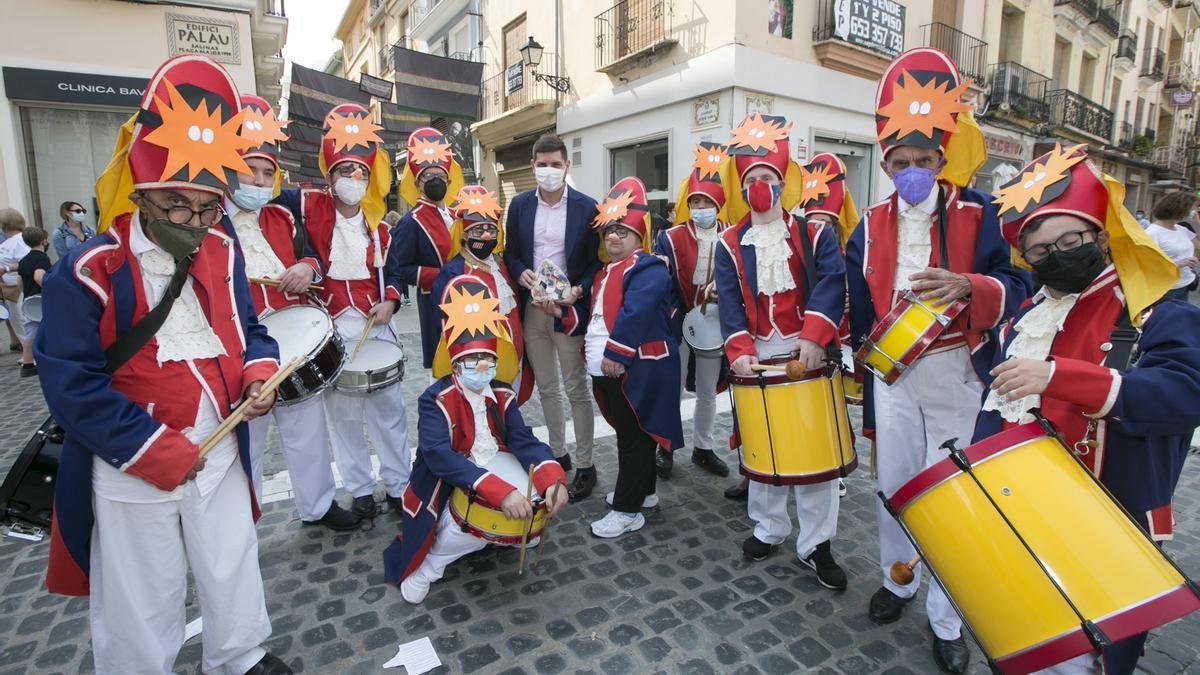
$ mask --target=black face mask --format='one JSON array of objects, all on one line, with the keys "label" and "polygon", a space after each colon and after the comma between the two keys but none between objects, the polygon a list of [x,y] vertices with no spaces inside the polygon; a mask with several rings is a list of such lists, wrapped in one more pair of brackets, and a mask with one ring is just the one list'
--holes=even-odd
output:
[{"label": "black face mask", "polygon": [[492,253],[497,245],[497,239],[469,239],[465,241],[467,249],[479,260],[486,260]]},{"label": "black face mask", "polygon": [[1103,253],[1095,242],[1089,242],[1070,250],[1053,252],[1043,260],[1032,265],[1033,278],[1036,284],[1043,285],[1066,294],[1080,293],[1106,268],[1106,261]]},{"label": "black face mask", "polygon": [[447,185],[446,181],[440,178],[432,178],[424,183],[423,188],[423,192],[426,197],[432,201],[439,202],[445,197],[447,190]]}]

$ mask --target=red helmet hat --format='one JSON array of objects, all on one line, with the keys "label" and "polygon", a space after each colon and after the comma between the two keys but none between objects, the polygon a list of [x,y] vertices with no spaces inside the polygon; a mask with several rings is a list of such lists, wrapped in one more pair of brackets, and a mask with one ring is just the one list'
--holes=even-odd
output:
[{"label": "red helmet hat", "polygon": [[241,94],[240,102],[243,113],[241,135],[248,141],[252,141],[256,144],[241,153],[244,159],[255,157],[268,160],[278,169],[279,144],[289,139],[283,128],[287,123],[281,123],[276,117],[270,105],[266,100],[254,95]]},{"label": "red helmet hat", "polygon": [[359,104],[346,103],[336,106],[326,117],[324,123],[324,131],[319,154],[319,165],[323,174],[327,174],[340,164],[346,162],[354,162],[369,170],[374,167],[377,153],[381,151],[383,142],[378,133],[383,128],[374,123],[368,110]]},{"label": "red helmet hat", "polygon": [[1103,175],[1088,157],[1083,144],[1065,148],[1057,144],[1055,148],[1034,160],[1012,180],[997,190],[995,197],[999,213],[1003,235],[1014,249],[1018,249],[1021,231],[1032,221],[1049,215],[1070,215],[1085,220],[1100,230],[1105,229],[1109,206],[1109,194]]},{"label": "red helmet hat", "polygon": [[431,168],[441,168],[449,174],[453,160],[452,147],[446,136],[432,127],[423,127],[411,133],[407,140],[407,166],[414,180],[419,179],[421,172]]},{"label": "red helmet hat", "polygon": [[942,51],[929,47],[918,47],[902,53],[890,64],[881,77],[877,91],[876,108],[877,139],[885,157],[894,147],[913,146],[945,152],[948,141],[959,129],[957,121],[960,113],[969,112],[970,106],[961,100],[961,96],[970,84],[970,80],[963,81],[954,62]]},{"label": "red helmet hat", "polygon": [[470,185],[462,188],[457,195],[451,208],[454,217],[462,222],[462,231],[466,232],[476,225],[485,223],[494,225],[499,222],[501,208],[494,194],[481,185]]},{"label": "red helmet hat", "polygon": [[605,200],[597,206],[598,212],[593,221],[593,227],[599,230],[611,224],[618,224],[632,230],[644,239],[649,235],[650,211],[643,182],[635,177],[626,177],[617,182],[609,191]]},{"label": "red helmet hat", "polygon": [[838,156],[832,153],[825,152],[815,155],[810,162],[801,168],[802,189],[799,206],[803,208],[806,216],[814,214],[826,214],[833,218],[841,218],[842,206],[847,194],[845,179],[846,169],[844,164]]},{"label": "red helmet hat", "polygon": [[694,150],[694,161],[687,179],[685,200],[695,195],[702,195],[712,200],[719,210],[725,205],[725,195],[720,176],[720,164],[728,155],[728,148],[720,144],[709,142],[700,142]]},{"label": "red helmet hat", "polygon": [[439,307],[443,316],[442,338],[451,363],[468,354],[486,354],[496,357],[498,353],[498,340],[509,339],[503,326],[505,318],[499,311],[499,298],[494,297],[486,283],[474,276],[463,274],[451,280],[444,291]]},{"label": "red helmet hat", "polygon": [[239,185],[238,175],[251,173],[240,153],[253,144],[239,133],[243,116],[235,83],[225,69],[207,57],[186,54],[172,58],[162,64],[150,80],[137,114],[127,149],[128,168],[134,190],[159,189],[178,187],[202,190],[219,194]]},{"label": "red helmet hat", "polygon": [[776,172],[782,180],[787,174],[790,161],[790,148],[789,133],[792,125],[783,117],[756,113],[742,121],[738,128],[734,129],[728,147],[729,153],[733,158],[739,184],[749,170],[760,165],[768,166]]}]

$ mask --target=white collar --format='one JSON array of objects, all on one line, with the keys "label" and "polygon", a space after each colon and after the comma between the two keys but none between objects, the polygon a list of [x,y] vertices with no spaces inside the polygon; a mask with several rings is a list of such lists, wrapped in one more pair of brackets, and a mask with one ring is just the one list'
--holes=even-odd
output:
[{"label": "white collar", "polygon": [[152,250],[166,251],[150,239],[145,233],[140,221],[140,212],[135,210],[130,221],[130,239],[129,244],[131,252],[135,257]]},{"label": "white collar", "polygon": [[361,208],[353,215],[349,217],[344,217],[335,209],[336,220],[352,224],[362,225],[364,221],[364,217]]},{"label": "white collar", "polygon": [[563,193],[555,204],[550,204],[543,199],[541,193],[540,188],[535,188],[534,191],[539,205],[554,209],[565,205],[571,189],[569,185],[565,185]]},{"label": "white collar", "polygon": [[910,204],[898,195],[898,199],[901,213],[912,209],[916,209],[927,215],[932,215],[936,208],[939,189],[939,184],[936,180],[929,195],[923,200],[916,204]]},{"label": "white collar", "polygon": [[485,399],[489,399],[494,402],[497,400],[495,394],[490,385],[486,385],[483,390],[476,392],[458,383],[457,378],[455,378],[455,383],[463,393],[468,402],[474,406]]},{"label": "white collar", "polygon": [[227,193],[224,197],[223,206],[232,223],[233,218],[240,213],[252,214],[257,216],[261,210],[250,211],[242,208],[235,203]]}]

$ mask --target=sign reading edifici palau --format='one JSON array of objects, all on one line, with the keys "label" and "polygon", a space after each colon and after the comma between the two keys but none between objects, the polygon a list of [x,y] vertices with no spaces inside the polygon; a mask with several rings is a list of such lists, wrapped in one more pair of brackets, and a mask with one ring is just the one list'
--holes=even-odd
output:
[{"label": "sign reading edifici palau", "polygon": [[168,39],[168,49],[171,56],[186,53],[204,55],[220,63],[233,64],[241,64],[238,27],[235,21],[223,18],[167,13],[166,20]]}]

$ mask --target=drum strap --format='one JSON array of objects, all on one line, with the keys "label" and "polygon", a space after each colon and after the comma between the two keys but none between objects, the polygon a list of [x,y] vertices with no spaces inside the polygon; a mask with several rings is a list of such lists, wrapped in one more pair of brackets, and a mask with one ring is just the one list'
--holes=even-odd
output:
[{"label": "drum strap", "polygon": [[945,201],[945,190],[939,185],[939,194],[937,203],[938,221],[939,255],[939,267],[943,269],[949,269],[949,260],[947,238],[948,229],[947,216],[947,211]]},{"label": "drum strap", "polygon": [[506,445],[506,434],[503,419],[499,413],[498,406],[490,400],[485,399],[485,407],[499,437],[498,442],[501,445]]},{"label": "drum strap", "polygon": [[1116,323],[1107,340],[1111,346],[1103,365],[1122,373],[1128,369],[1140,338],[1141,332],[1133,327],[1131,319],[1127,310],[1123,308],[1120,312]]},{"label": "drum strap", "polygon": [[176,264],[176,269],[170,280],[167,291],[157,305],[150,310],[141,320],[120,336],[105,350],[106,363],[105,372],[111,375],[137,353],[156,333],[164,323],[174,302],[181,293],[187,279],[193,259],[191,255]]},{"label": "drum strap", "polygon": [[[801,246],[801,252],[807,287],[805,295],[806,306],[818,282],[816,270],[815,252],[813,243],[808,230],[807,220],[796,216]],[[841,361],[841,351],[836,339],[825,346],[828,358],[837,362]]]}]

